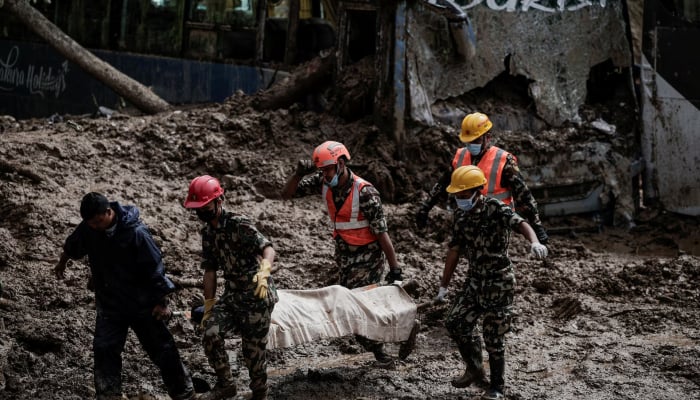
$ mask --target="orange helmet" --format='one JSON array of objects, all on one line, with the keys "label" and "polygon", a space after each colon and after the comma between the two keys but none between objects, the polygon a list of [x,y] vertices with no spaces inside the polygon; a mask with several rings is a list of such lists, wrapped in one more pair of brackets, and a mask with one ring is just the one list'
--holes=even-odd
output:
[{"label": "orange helmet", "polygon": [[224,192],[218,180],[208,175],[204,175],[195,178],[191,181],[187,197],[184,203],[185,208],[198,208],[203,207],[223,194]]},{"label": "orange helmet", "polygon": [[489,131],[492,127],[492,123],[486,114],[476,112],[468,115],[463,119],[461,127],[461,132],[459,137],[461,141],[466,143],[471,142]]},{"label": "orange helmet", "polygon": [[313,150],[312,159],[318,169],[330,165],[337,164],[337,159],[344,155],[350,161],[350,155],[345,146],[341,143],[333,141],[327,141],[316,147],[314,151]]}]

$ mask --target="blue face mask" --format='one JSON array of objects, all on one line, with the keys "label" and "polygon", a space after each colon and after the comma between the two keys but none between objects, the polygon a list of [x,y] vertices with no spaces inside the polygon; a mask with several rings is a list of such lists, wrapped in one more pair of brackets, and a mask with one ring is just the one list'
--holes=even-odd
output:
[{"label": "blue face mask", "polygon": [[466,199],[456,198],[455,198],[457,205],[458,208],[464,211],[470,211],[474,206],[474,201],[473,201],[476,196],[478,192],[475,191],[471,198]]},{"label": "blue face mask", "polygon": [[471,155],[474,156],[478,155],[481,151],[482,147],[482,144],[472,144],[470,143],[466,146]]},{"label": "blue face mask", "polygon": [[325,180],[324,179],[324,184],[332,188],[337,186],[338,185],[339,175],[341,174],[339,174],[337,166],[336,167],[336,173],[330,182],[325,182]]}]

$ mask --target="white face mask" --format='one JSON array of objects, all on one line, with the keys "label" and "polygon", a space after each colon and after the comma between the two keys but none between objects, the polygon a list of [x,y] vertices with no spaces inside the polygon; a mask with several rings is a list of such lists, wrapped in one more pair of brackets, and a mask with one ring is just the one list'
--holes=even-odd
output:
[{"label": "white face mask", "polygon": [[471,198],[465,199],[457,198],[455,199],[457,204],[458,208],[464,211],[470,211],[474,206],[474,200],[478,192],[479,191],[475,191]]}]

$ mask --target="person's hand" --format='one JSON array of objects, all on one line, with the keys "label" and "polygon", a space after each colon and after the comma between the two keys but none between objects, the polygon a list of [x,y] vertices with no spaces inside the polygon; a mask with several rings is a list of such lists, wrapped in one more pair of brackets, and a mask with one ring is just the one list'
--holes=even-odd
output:
[{"label": "person's hand", "polygon": [[548,253],[548,251],[547,247],[540,243],[532,243],[531,246],[531,254],[536,257],[535,258],[539,259],[543,259],[547,257]]},{"label": "person's hand", "polygon": [[271,272],[271,266],[270,262],[266,259],[262,259],[260,262],[259,270],[254,276],[252,281],[257,284],[254,294],[259,298],[264,299],[267,297],[268,285],[268,278]]},{"label": "person's hand", "polygon": [[152,316],[157,320],[169,320],[172,316],[172,312],[167,305],[160,304],[156,304],[158,305],[155,305],[152,311]]},{"label": "person's hand", "polygon": [[428,223],[429,217],[430,208],[426,204],[422,204],[419,208],[417,214],[416,212],[415,220],[416,224],[419,229],[422,229],[426,227]]},{"label": "person's hand", "polygon": [[442,287],[442,285],[439,289],[438,294],[435,296],[434,301],[439,302],[446,302],[446,295],[448,291],[446,287]]},{"label": "person's hand", "polygon": [[64,279],[65,275],[65,270],[67,265],[67,261],[63,260],[59,260],[59,261],[54,268],[53,271],[57,279],[61,280]]},{"label": "person's hand", "polygon": [[540,224],[537,224],[533,225],[533,230],[534,230],[539,242],[544,245],[546,246],[548,243],[548,235],[544,227]]},{"label": "person's hand", "polygon": [[391,267],[385,278],[385,282],[386,281],[390,284],[391,284],[395,281],[403,281],[402,270],[401,268],[397,266],[398,267]]},{"label": "person's hand", "polygon": [[312,173],[316,171],[316,167],[312,160],[304,159],[298,161],[296,169],[296,172],[295,172],[297,176],[302,177]]},{"label": "person's hand", "polygon": [[211,299],[205,299],[204,302],[204,311],[200,325],[200,328],[203,329],[205,328],[206,322],[212,315],[213,313],[213,308],[216,302],[216,301],[215,297]]}]

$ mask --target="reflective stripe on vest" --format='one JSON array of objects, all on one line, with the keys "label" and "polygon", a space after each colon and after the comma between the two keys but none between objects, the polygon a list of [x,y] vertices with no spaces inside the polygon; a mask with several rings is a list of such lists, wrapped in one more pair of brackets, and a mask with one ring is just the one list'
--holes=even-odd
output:
[{"label": "reflective stripe on vest", "polygon": [[[508,156],[511,153],[492,145],[486,152],[477,165],[485,174],[488,182],[486,187],[481,191],[483,195],[495,198],[503,202],[512,206],[513,200],[511,192],[508,189],[501,186],[502,172]],[[457,150],[453,159],[452,164],[453,170],[461,166],[472,165],[471,155],[466,147]]]},{"label": "reflective stripe on vest", "polygon": [[353,185],[349,197],[345,201],[339,210],[337,210],[333,201],[333,194],[326,185],[323,186],[322,195],[325,198],[327,210],[329,215],[334,238],[338,235],[349,244],[354,245],[363,245],[371,243],[377,240],[377,237],[373,234],[369,228],[369,221],[365,219],[360,210],[359,203],[360,191],[368,182],[357,176],[353,176]]}]

